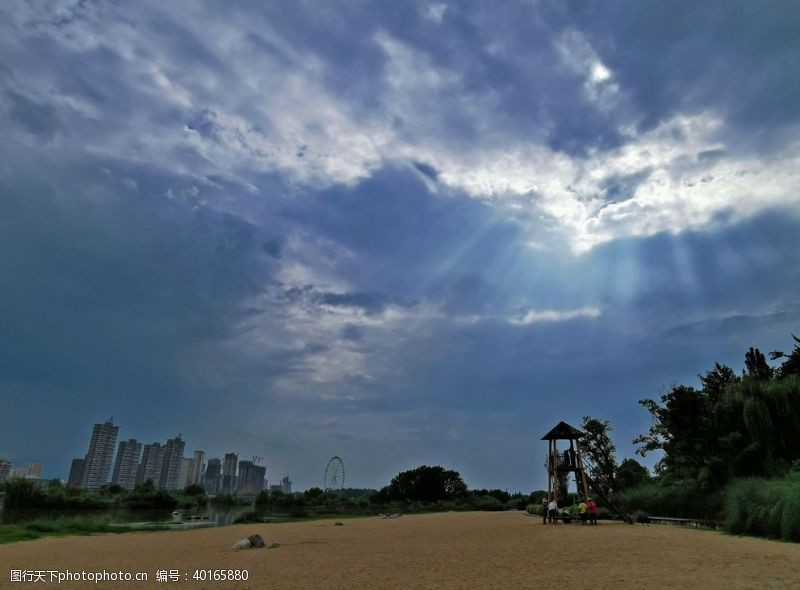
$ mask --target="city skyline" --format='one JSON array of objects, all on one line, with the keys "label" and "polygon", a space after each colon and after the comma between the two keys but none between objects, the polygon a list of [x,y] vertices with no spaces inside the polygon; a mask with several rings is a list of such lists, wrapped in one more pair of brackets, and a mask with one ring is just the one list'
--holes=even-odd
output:
[{"label": "city skyline", "polygon": [[[186,443],[180,435],[167,439],[163,445],[159,442],[144,444],[134,438],[119,441],[118,445],[115,444],[120,425],[114,425],[111,419],[93,426],[88,452],[84,458],[74,458],[68,475],[63,480],[69,485],[91,489],[107,485],[118,485],[125,489],[133,489],[135,485],[150,480],[157,488],[172,491],[180,490],[192,484],[205,485],[204,478],[208,466],[203,460],[207,453],[201,450],[195,450],[190,458],[184,456]],[[214,482],[208,493],[242,493],[255,496],[267,485],[266,478],[267,466],[259,464],[263,458],[254,456],[252,460],[238,460],[238,453],[229,453],[224,454],[224,479]],[[42,470],[42,463],[35,461],[26,468],[26,476],[39,480]],[[10,461],[3,459],[0,463],[0,474],[13,477],[14,469]],[[86,474],[85,465],[90,463],[90,454],[95,464],[92,474]],[[114,471],[100,484],[101,474],[111,469],[112,464]],[[283,476],[282,487],[292,489],[287,476]],[[208,460],[219,465],[221,461],[214,456]],[[109,456],[115,456],[113,463],[109,465]]]}]

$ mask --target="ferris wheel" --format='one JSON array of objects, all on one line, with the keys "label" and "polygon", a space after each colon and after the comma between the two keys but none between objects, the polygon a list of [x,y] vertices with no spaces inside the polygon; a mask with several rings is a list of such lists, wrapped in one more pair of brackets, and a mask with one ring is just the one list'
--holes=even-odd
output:
[{"label": "ferris wheel", "polygon": [[344,464],[341,458],[337,456],[333,456],[327,463],[324,474],[324,483],[323,487],[324,491],[334,491],[343,489],[345,480],[345,471]]}]

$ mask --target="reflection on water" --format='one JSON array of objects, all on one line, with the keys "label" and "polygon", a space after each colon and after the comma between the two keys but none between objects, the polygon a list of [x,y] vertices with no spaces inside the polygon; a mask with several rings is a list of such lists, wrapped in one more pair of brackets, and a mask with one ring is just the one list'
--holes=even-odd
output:
[{"label": "reflection on water", "polygon": [[220,526],[233,524],[238,517],[254,509],[252,505],[238,505],[234,506],[216,505],[209,502],[204,506],[187,509],[133,510],[116,509],[94,510],[35,510],[7,511],[0,509],[0,524],[19,524],[36,520],[54,520],[66,518],[90,518],[106,524],[154,523],[203,522]]}]

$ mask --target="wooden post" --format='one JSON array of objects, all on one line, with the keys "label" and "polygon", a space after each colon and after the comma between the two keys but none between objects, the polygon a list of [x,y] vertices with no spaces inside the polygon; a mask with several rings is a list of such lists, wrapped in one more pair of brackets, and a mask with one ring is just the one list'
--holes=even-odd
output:
[{"label": "wooden post", "polygon": [[548,470],[548,494],[547,498],[548,502],[548,507],[546,508],[548,521],[549,523],[549,503],[553,496],[553,453],[552,449],[554,441],[550,440],[548,443],[548,456],[547,460]]}]

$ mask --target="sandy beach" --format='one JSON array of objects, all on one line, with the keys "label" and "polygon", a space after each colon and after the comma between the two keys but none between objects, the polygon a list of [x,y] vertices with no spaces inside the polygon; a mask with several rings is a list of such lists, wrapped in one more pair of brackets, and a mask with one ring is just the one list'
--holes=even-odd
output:
[{"label": "sandy beach", "polygon": [[[336,526],[332,520],[281,524],[244,525],[176,532],[160,532],[45,539],[0,546],[0,588],[30,586],[10,581],[10,570],[101,571],[146,572],[149,582],[63,582],[58,588],[102,587],[110,589],[178,586],[199,589],[239,588],[319,588],[332,589],[457,588],[796,588],[800,586],[800,545],[659,525],[645,526],[603,522],[595,528],[576,525],[542,525],[540,520],[517,512],[498,513],[454,513],[404,516],[387,520],[368,518],[343,520],[343,526]],[[200,581],[192,579],[196,570],[248,570],[248,581]],[[230,548],[235,541],[258,532],[268,544],[279,542],[279,548],[236,551]],[[156,570],[180,570],[179,582],[156,582]]]}]

